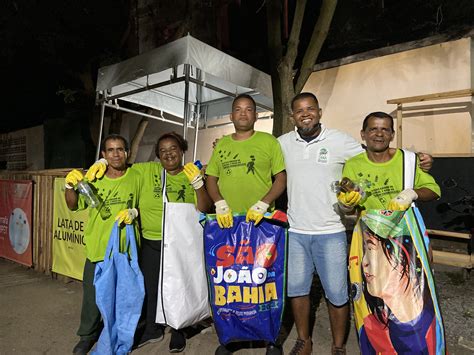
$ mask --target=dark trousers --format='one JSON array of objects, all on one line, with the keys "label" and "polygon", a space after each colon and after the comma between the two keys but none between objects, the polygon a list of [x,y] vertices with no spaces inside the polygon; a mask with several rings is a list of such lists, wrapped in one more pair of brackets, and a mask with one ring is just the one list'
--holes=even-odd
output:
[{"label": "dark trousers", "polygon": [[144,305],[142,315],[146,322],[145,330],[153,330],[157,325],[155,324],[157,303],[157,295],[161,256],[161,240],[150,240],[142,238],[139,259],[139,264],[144,277],[145,289],[146,292],[144,301]]},{"label": "dark trousers", "polygon": [[96,297],[95,288],[93,284],[95,268],[96,264],[87,259],[85,261],[83,276],[83,294],[80,325],[77,334],[83,339],[98,339],[99,336],[103,327],[100,312],[96,304]]}]

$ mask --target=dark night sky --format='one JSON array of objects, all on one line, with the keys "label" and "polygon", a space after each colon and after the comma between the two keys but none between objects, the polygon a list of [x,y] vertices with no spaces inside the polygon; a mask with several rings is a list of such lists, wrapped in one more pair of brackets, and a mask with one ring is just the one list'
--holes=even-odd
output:
[{"label": "dark night sky", "polygon": [[[6,84],[7,93],[3,100],[3,117],[0,132],[6,132],[39,124],[45,120],[65,116],[64,96],[56,94],[59,90],[80,88],[82,84],[76,73],[96,73],[99,66],[117,62],[127,57],[121,42],[128,18],[128,0],[51,0],[47,1],[33,0],[8,0],[3,2],[3,8],[0,14],[0,47],[1,72]],[[345,1],[341,0],[338,5],[327,40],[317,62],[340,58],[373,49],[444,33],[456,33],[474,27],[474,0],[359,0]],[[232,55],[261,69],[268,71],[264,51],[266,26],[264,22],[265,10],[256,11],[261,6],[260,1],[242,0],[240,10],[230,17],[231,29],[230,33],[231,47],[226,49]],[[303,30],[309,34],[312,29],[312,19],[319,6],[319,1],[308,1],[310,7],[304,22]],[[302,37],[301,46],[305,45],[309,39],[308,35]],[[80,100],[71,105],[79,106],[86,104]],[[290,8],[295,0],[289,0]]]}]

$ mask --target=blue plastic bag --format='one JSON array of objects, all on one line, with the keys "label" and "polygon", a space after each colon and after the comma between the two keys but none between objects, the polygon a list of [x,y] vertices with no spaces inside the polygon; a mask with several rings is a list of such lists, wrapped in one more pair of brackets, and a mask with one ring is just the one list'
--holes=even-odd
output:
[{"label": "blue plastic bag", "polygon": [[105,255],[104,261],[97,263],[95,271],[94,284],[96,291],[96,302],[103,319],[104,327],[94,350],[91,354],[126,354],[131,351],[135,332],[141,312],[145,292],[143,276],[138,265],[137,249],[133,225],[126,225],[126,245],[125,252],[120,252],[120,236],[118,224],[114,223]]},{"label": "blue plastic bag", "polygon": [[275,342],[279,333],[284,306],[286,279],[286,242],[287,238],[286,227],[265,218],[256,227],[253,222],[245,223],[245,216],[234,216],[233,228],[221,230],[215,217],[208,216],[204,231],[206,271],[209,283],[211,308],[216,329],[221,344],[242,340],[264,340],[270,342]]}]

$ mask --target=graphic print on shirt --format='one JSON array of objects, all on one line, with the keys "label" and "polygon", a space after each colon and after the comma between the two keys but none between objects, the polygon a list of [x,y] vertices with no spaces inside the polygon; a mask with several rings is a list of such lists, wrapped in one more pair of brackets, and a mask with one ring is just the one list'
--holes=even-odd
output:
[{"label": "graphic print on shirt", "polygon": [[327,164],[329,161],[329,150],[326,148],[322,147],[320,148],[319,149],[317,155],[317,162],[323,164]]},{"label": "graphic print on shirt", "polygon": [[251,174],[255,175],[255,169],[256,159],[254,155],[250,155],[250,156],[247,162],[240,158],[238,153],[234,155],[231,151],[227,152],[226,150],[219,150],[218,154],[224,171],[227,176],[231,176],[233,174],[233,170],[242,167],[246,168],[246,174]]},{"label": "graphic print on shirt", "polygon": [[181,189],[179,190],[178,191],[177,201],[179,200],[183,200],[181,201],[185,202],[185,197],[186,187],[185,185],[181,185]]},{"label": "graphic print on shirt", "polygon": [[383,206],[386,206],[391,198],[399,192],[395,187],[388,176],[384,181],[380,183],[379,180],[380,179],[379,175],[372,176],[368,173],[366,177],[364,173],[360,172],[357,174],[358,178],[356,182],[365,192],[373,197],[377,198]]},{"label": "graphic print on shirt", "polygon": [[247,164],[247,174],[249,174],[251,172],[254,176],[255,174],[255,159],[254,155],[252,155],[250,156],[251,162],[250,160]]},{"label": "graphic print on shirt", "polygon": [[112,195],[112,190],[105,191],[107,190],[101,187],[97,192],[99,199],[99,204],[98,208],[101,218],[104,220],[108,219],[111,215],[111,206],[116,205],[121,205],[125,208],[133,208],[133,202],[134,194],[130,193],[126,201],[122,200],[120,196],[118,196],[119,191],[116,190]]}]

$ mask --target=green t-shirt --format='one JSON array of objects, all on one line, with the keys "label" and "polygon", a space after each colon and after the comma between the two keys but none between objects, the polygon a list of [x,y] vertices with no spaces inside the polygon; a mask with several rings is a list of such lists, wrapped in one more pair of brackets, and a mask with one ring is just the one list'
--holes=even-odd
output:
[{"label": "green t-shirt", "polygon": [[[162,240],[162,235],[161,231],[162,225],[163,201],[162,196],[161,176],[163,168],[160,162],[147,162],[143,163],[136,163],[130,168],[139,173],[141,180],[141,193],[139,201],[140,218],[142,231],[142,235],[145,239],[156,240]],[[179,202],[195,204],[196,199],[194,190],[183,171],[176,175],[167,174],[167,194],[169,202]]]},{"label": "green t-shirt", "polygon": [[219,140],[214,150],[206,170],[207,175],[218,177],[218,185],[221,194],[226,201],[233,212],[245,212],[255,203],[266,195],[270,189],[272,184],[272,177],[285,169],[284,160],[281,148],[276,138],[267,133],[261,132],[255,132],[250,138],[243,141],[234,140],[231,135],[225,136]]},{"label": "green t-shirt", "polygon": [[[88,222],[84,234],[86,257],[93,262],[100,261],[104,259],[105,252],[116,216],[121,210],[129,208],[136,208],[138,205],[138,198],[140,194],[140,175],[128,168],[126,172],[123,176],[112,180],[105,175],[100,179],[90,183],[95,190],[101,203],[97,208],[90,208]],[[82,195],[79,195],[78,206],[79,210],[87,208],[86,202]],[[121,247],[123,248],[125,243],[125,228],[120,228]],[[137,228],[135,228],[136,239],[139,241],[139,234]]]},{"label": "green t-shirt", "polygon": [[[366,209],[383,209],[387,208],[389,201],[400,193],[403,189],[403,153],[398,149],[392,159],[383,163],[375,163],[369,160],[366,152],[361,153],[347,161],[344,167],[343,176],[348,178],[360,185],[367,195],[366,199],[361,205]],[[424,187],[431,190],[440,196],[440,188],[431,175],[422,171],[417,164],[416,168],[414,189],[418,189]]]}]

